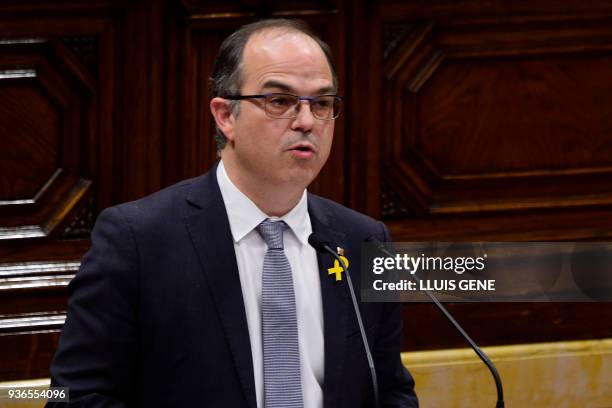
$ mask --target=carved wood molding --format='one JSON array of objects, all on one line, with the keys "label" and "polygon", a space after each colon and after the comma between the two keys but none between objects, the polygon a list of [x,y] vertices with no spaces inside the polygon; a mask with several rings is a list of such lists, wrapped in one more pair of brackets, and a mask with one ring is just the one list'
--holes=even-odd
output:
[{"label": "carved wood molding", "polygon": [[182,0],[180,3],[181,11],[184,15],[186,20],[193,21],[204,21],[238,19],[247,19],[270,18],[274,17],[281,18],[308,18],[338,13],[336,2],[322,1],[288,2],[256,1],[243,1],[223,4],[213,3],[201,0]]},{"label": "carved wood molding", "polygon": [[39,313],[10,315],[0,315],[0,336],[9,334],[12,335],[17,335],[29,333],[36,333],[52,331],[60,331],[66,319],[66,314],[62,312],[43,312]]},{"label": "carved wood molding", "polygon": [[61,40],[65,46],[71,50],[83,65],[87,67],[90,73],[96,78],[98,74],[99,64],[99,36],[88,35],[86,36],[67,36],[62,38]]},{"label": "carved wood molding", "polygon": [[12,291],[37,289],[42,290],[52,288],[66,288],[80,266],[80,261],[76,260],[72,261],[23,262],[19,263],[0,264],[0,292]]},{"label": "carved wood molding", "polygon": [[60,239],[64,240],[69,239],[88,239],[94,225],[95,220],[94,211],[94,201],[92,196],[90,193],[90,197],[78,212],[76,212],[71,222],[64,230],[61,235]]},{"label": "carved wood molding", "polygon": [[92,139],[89,110],[94,94],[95,80],[89,71],[61,42],[34,37],[4,39],[0,44],[0,80],[5,82],[2,88],[6,103],[1,104],[6,123],[2,124],[8,133],[4,148],[11,149],[0,156],[8,158],[2,165],[5,174],[14,173],[13,177],[0,178],[0,185],[3,198],[0,202],[0,240],[8,240],[45,237],[56,233],[57,228],[69,223],[74,211],[82,206],[81,201],[90,195],[91,181],[78,175],[86,165],[88,158],[83,155]]},{"label": "carved wood molding", "polygon": [[[530,71],[521,72],[519,88],[527,98],[557,99],[555,86],[564,86],[565,82],[589,80],[579,75],[588,67],[612,63],[609,54],[612,49],[612,18],[604,16],[594,17],[557,16],[554,20],[535,16],[528,19],[509,18],[495,22],[446,19],[440,23],[422,21],[398,23],[396,18],[382,30],[390,34],[382,39],[389,52],[385,54],[383,100],[385,144],[382,159],[386,165],[382,177],[395,180],[396,184],[385,183],[382,192],[387,216],[398,216],[397,208],[410,208],[410,215],[496,212],[536,209],[612,205],[612,196],[608,180],[612,179],[612,161],[606,150],[598,150],[585,142],[584,147],[565,133],[566,144],[574,143],[575,156],[565,158],[561,147],[555,150],[556,161],[531,168],[521,168],[521,164],[489,163],[479,166],[445,160],[455,154],[469,154],[476,160],[482,159],[468,150],[470,139],[456,139],[454,132],[482,143],[483,138],[493,143],[482,150],[498,151],[495,134],[468,136],[459,121],[488,121],[487,112],[479,112],[468,118],[452,117],[453,110],[465,103],[496,100],[500,94],[486,88],[487,76],[458,78],[454,85],[447,71],[466,73],[498,64],[487,72],[492,72],[498,66],[514,69],[556,69],[547,80],[529,77]],[[606,115],[602,111],[591,124],[595,132],[604,132]],[[553,129],[545,119],[536,118],[542,129]],[[423,109],[431,111],[433,106],[436,113],[420,114]],[[538,146],[539,158],[546,147]],[[453,142],[458,145],[454,153],[450,146]],[[537,140],[535,133],[526,143]],[[568,58],[567,69],[561,58]],[[460,168],[475,169],[464,173]],[[442,87],[446,87],[447,95],[441,93]],[[512,188],[499,189],[501,184]],[[447,118],[433,116],[450,114]],[[511,143],[506,138],[500,143]]]}]

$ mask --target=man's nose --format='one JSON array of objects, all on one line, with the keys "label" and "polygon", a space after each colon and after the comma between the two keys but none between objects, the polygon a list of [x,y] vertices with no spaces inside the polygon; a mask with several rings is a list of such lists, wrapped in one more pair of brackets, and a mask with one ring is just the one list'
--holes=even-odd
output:
[{"label": "man's nose", "polygon": [[311,110],[309,101],[303,99],[296,107],[298,110],[297,115],[292,122],[292,130],[310,131],[314,125],[316,119],[314,117]]}]

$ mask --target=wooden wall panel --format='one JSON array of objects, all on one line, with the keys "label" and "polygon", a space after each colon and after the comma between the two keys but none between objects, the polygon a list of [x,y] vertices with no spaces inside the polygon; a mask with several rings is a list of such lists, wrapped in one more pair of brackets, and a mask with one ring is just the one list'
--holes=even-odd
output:
[{"label": "wooden wall panel", "polygon": [[[5,79],[0,84],[0,100],[2,104],[0,108],[5,114],[3,123],[5,136],[0,142],[0,150],[2,154],[0,161],[0,172],[5,173],[13,172],[17,176],[13,178],[4,178],[0,187],[0,196],[5,201],[28,197],[33,198],[51,178],[56,169],[60,131],[59,121],[60,117],[54,106],[45,99],[33,81],[25,80],[30,72],[23,70],[4,70]],[[22,160],[25,151],[33,158],[32,163]],[[32,117],[39,118],[32,122]]]},{"label": "wooden wall panel", "polygon": [[[537,2],[530,11],[521,2],[503,10],[486,3],[476,12],[471,3],[459,4],[448,12],[449,2],[431,6],[417,2],[410,5],[389,2],[379,7],[378,24],[382,25],[384,50],[381,74],[384,94],[381,104],[382,125],[385,130],[382,157],[381,213],[390,221],[397,239],[474,239],[480,232],[506,239],[580,239],[610,236],[611,219],[609,211],[603,222],[597,214],[611,207],[611,157],[609,146],[612,132],[609,70],[611,66],[612,35],[610,9],[602,10],[603,4],[580,5],[575,2],[565,2],[571,13],[549,2]],[[533,223],[540,224],[547,218],[550,225],[548,236],[542,230],[534,237]]]},{"label": "wooden wall panel", "polygon": [[130,197],[122,194],[122,180],[114,178],[123,152],[114,141],[124,139],[117,133],[116,94],[120,87],[117,81],[115,61],[120,49],[116,35],[121,29],[125,6],[118,2],[98,3],[87,8],[77,2],[58,4],[30,1],[26,2],[2,2],[0,9],[0,380],[8,380],[46,376],[65,316],[67,287],[89,245],[88,239],[96,215],[103,207]]},{"label": "wooden wall panel", "polygon": [[[292,1],[122,0],[84,1],[7,0],[0,4],[0,381],[45,376],[65,313],[66,287],[89,245],[88,236],[98,212],[111,205],[144,196],[165,186],[207,170],[216,159],[207,80],[217,48],[224,37],[243,23],[270,16],[305,19],[332,47],[338,64],[341,93],[346,97],[345,110],[337,122],[332,156],[311,190],[386,221],[396,240],[471,240],[475,241],[530,240],[600,240],[612,238],[612,124],[611,120],[612,6],[609,1],[546,0],[496,1]],[[485,344],[611,337],[612,308],[605,304],[449,305],[477,341]],[[405,350],[464,346],[430,304],[405,305]]]},{"label": "wooden wall panel", "polygon": [[[504,177],[564,176],[579,172],[587,182],[595,172],[608,176],[612,157],[612,107],[607,103],[612,85],[606,80],[612,69],[612,57],[608,55],[586,55],[577,60],[568,56],[505,58],[487,61],[442,64],[420,92],[416,121],[419,127],[414,146],[442,178],[453,180]],[[455,83],[453,91],[448,93],[448,83]],[[588,193],[595,186],[582,186]]]},{"label": "wooden wall panel", "polygon": [[[370,122],[375,129],[381,126],[379,213],[391,228],[395,241],[518,241],[605,240],[612,236],[611,111],[612,15],[612,5],[604,2],[465,2],[383,1],[372,8],[371,24],[378,27],[380,100],[377,119]],[[477,341],[487,345],[612,336],[608,321],[612,316],[612,308],[605,304],[517,304],[452,304],[448,306]],[[425,349],[459,346],[463,341],[430,304],[407,304],[404,308],[405,323],[404,342],[406,349]],[[380,138],[380,133],[373,130],[367,138]]]},{"label": "wooden wall panel", "polygon": [[612,131],[608,74],[611,67],[612,20],[599,16],[590,20],[568,16],[551,22],[542,17],[541,23],[535,18],[514,18],[509,22],[496,24],[459,21],[407,23],[402,37],[388,54],[384,72],[386,93],[387,147],[383,158],[389,166],[383,177],[404,180],[404,200],[409,202],[413,215],[452,213],[456,214],[610,204],[611,158],[609,144]]}]

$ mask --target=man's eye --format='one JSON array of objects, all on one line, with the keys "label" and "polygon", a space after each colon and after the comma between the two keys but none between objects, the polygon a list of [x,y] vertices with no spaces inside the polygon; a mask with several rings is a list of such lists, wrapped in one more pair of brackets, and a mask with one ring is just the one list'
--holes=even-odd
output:
[{"label": "man's eye", "polygon": [[328,108],[332,106],[332,102],[331,99],[318,99],[314,101],[316,107],[321,108]]},{"label": "man's eye", "polygon": [[271,97],[267,102],[275,106],[282,107],[288,107],[294,105],[293,98],[292,98],[284,96],[274,96],[276,97]]}]

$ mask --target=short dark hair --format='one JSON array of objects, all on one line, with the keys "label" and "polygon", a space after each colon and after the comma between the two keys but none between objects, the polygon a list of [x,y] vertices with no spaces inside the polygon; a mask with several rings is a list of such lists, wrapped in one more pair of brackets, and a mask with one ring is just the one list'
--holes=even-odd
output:
[{"label": "short dark hair", "polygon": [[[239,93],[242,83],[242,60],[245,44],[254,33],[268,29],[281,28],[302,33],[313,39],[320,47],[328,62],[332,74],[333,88],[338,89],[337,74],[330,47],[313,33],[304,22],[300,20],[278,19],[265,19],[243,26],[225,39],[221,45],[215,59],[210,80],[212,97],[222,97]],[[227,139],[220,129],[216,126],[215,137],[218,155],[226,145]],[[236,116],[239,111],[239,101],[230,101],[230,107]]]}]

